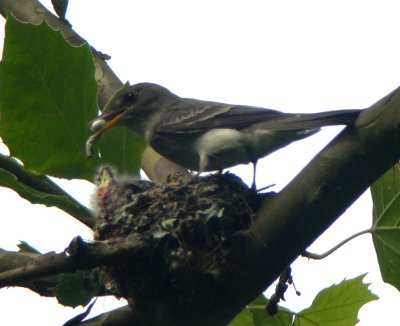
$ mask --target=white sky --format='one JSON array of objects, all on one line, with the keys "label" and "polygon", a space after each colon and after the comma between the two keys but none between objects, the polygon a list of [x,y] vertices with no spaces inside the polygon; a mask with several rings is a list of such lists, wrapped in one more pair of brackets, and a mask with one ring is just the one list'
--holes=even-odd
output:
[{"label": "white sky", "polygon": [[[335,109],[368,107],[399,85],[400,65],[400,44],[398,40],[400,3],[396,1],[340,0],[333,1],[303,0],[257,1],[213,0],[153,0],[139,1],[71,0],[67,17],[77,31],[99,50],[112,56],[109,64],[123,81],[128,80],[132,83],[147,81],[159,83],[181,96],[239,104],[255,105],[291,112],[314,112]],[[308,306],[319,290],[334,283],[368,272],[366,279],[374,293],[380,296],[380,300],[367,305],[360,311],[361,326],[392,325],[398,322],[399,292],[381,280],[370,236],[366,235],[353,241],[323,261],[316,262],[300,259],[292,266],[295,283],[302,296],[297,298],[292,288],[288,290],[286,306],[294,310],[300,310]],[[0,247],[13,250],[18,240],[25,240],[41,251],[63,250],[77,233],[89,238],[89,231],[58,210],[30,204],[11,191],[0,188]],[[13,325],[37,324],[46,325],[59,325],[82,310],[59,307],[54,300],[41,298],[25,289],[2,289],[0,293],[0,324]],[[258,167],[258,187],[274,183],[280,189],[328,142],[339,129],[331,127],[306,140],[294,144],[263,160]],[[322,253],[349,235],[371,226],[371,198],[367,191],[310,249]],[[89,183],[69,184],[64,183],[84,203],[89,205],[92,188]],[[93,309],[98,312],[119,303],[111,298],[100,298]],[[251,166],[234,169],[238,174],[250,182]],[[43,1],[47,6],[51,1]]]}]

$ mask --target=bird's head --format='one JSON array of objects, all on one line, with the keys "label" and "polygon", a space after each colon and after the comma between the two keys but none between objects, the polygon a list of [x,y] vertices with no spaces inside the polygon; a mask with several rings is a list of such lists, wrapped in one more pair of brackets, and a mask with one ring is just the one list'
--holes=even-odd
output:
[{"label": "bird's head", "polygon": [[131,128],[139,134],[144,137],[146,129],[154,120],[158,120],[156,114],[162,112],[163,108],[168,101],[174,100],[177,96],[172,93],[167,89],[159,85],[150,83],[141,83],[133,85],[126,83],[111,99],[104,108],[100,116],[90,122],[89,127],[93,134],[88,142],[92,143],[100,137],[103,133],[117,125],[122,125]]},{"label": "bird's head", "polygon": [[150,119],[153,114],[161,110],[165,102],[172,96],[174,96],[170,91],[160,85],[149,83],[140,83],[133,85],[125,84],[111,99],[104,108],[101,115],[91,122],[89,126],[92,131],[97,133],[101,133],[117,125],[125,125],[134,129],[139,122]]}]

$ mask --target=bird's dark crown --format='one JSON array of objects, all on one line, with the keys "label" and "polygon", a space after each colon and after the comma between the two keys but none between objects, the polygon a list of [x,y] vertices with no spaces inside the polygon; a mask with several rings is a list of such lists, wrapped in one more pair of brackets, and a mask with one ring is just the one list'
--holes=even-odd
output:
[{"label": "bird's dark crown", "polygon": [[106,106],[103,111],[104,113],[112,111],[120,110],[124,107],[131,107],[135,105],[143,106],[165,95],[174,95],[167,89],[159,85],[152,83],[139,83],[132,85],[126,84],[117,92]]},{"label": "bird's dark crown", "polygon": [[168,89],[164,87],[157,84],[144,82],[145,83],[140,83],[128,86],[123,88],[120,93],[122,96],[132,94],[152,94],[156,95],[167,94],[171,93]]}]

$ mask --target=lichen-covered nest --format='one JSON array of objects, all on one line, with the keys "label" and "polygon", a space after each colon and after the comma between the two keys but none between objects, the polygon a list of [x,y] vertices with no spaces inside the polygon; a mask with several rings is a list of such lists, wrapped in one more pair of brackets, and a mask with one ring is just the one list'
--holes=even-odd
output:
[{"label": "lichen-covered nest", "polygon": [[260,202],[260,196],[250,189],[237,177],[231,174],[216,174],[201,178],[197,177],[189,181],[180,175],[173,175],[166,185],[157,185],[147,181],[126,181],[117,179],[109,168],[103,168],[99,175],[99,182],[96,194],[96,206],[98,218],[95,235],[95,240],[124,239],[133,234],[148,243],[148,249],[141,259],[118,261],[102,270],[109,286],[117,296],[125,297],[131,305],[143,310],[149,310],[155,301],[165,304],[179,301],[184,293],[186,300],[188,292],[198,296],[201,291],[206,292],[209,287],[221,286],[219,279],[221,273],[229,272],[229,243],[235,240],[235,234],[246,230],[256,215]]}]

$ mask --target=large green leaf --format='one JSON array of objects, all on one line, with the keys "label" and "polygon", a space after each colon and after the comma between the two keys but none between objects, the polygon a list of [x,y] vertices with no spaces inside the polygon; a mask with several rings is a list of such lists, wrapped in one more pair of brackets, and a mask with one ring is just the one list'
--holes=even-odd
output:
[{"label": "large green leaf", "polygon": [[87,124],[88,120],[95,115],[97,110],[96,101],[97,87],[94,77],[94,65],[88,46],[74,47],[67,43],[59,32],[54,31],[44,22],[37,26],[20,22],[12,16],[8,16],[6,26],[6,38],[4,46],[3,59],[0,66],[0,106],[1,114],[0,135],[9,148],[12,155],[23,161],[26,168],[58,177],[92,179],[98,162],[88,160],[85,156],[85,140],[89,135]]},{"label": "large green leaf", "polygon": [[379,298],[368,289],[368,284],[364,284],[362,281],[365,275],[361,275],[353,279],[345,280],[341,283],[322,290],[316,297],[310,307],[296,314],[294,325],[309,326],[321,325],[328,326],[354,326],[358,321],[357,317],[358,311],[363,305],[373,300]]},{"label": "large green leaf", "polygon": [[303,326],[313,326],[317,325],[332,326],[352,326],[356,324],[358,311],[363,305],[379,298],[368,289],[368,284],[364,284],[362,281],[365,275],[362,275],[353,279],[345,280],[339,284],[331,286],[319,292],[310,307],[298,313],[293,312],[278,306],[278,313],[271,317],[265,310],[265,306],[268,301],[262,295],[247,306],[228,326],[288,326],[292,325]]},{"label": "large green leaf", "polygon": [[143,139],[132,131],[122,127],[118,127],[110,130],[103,134],[102,137],[96,145],[94,150],[95,154],[94,157],[100,154],[99,158],[95,158],[96,162],[99,159],[102,164],[106,164],[116,168],[120,172],[130,175],[137,174],[140,168],[141,159],[141,155],[145,148],[145,143]]},{"label": "large green leaf", "polygon": [[100,164],[109,163],[125,173],[136,173],[139,166],[139,154],[143,149],[143,143],[121,128],[111,131],[100,144],[101,158],[97,154],[91,159],[87,159],[85,151],[85,143],[90,134],[87,123],[97,115],[97,86],[94,76],[95,69],[89,47],[87,45],[75,47],[66,42],[61,33],[53,30],[44,22],[39,25],[24,24],[9,15],[6,25],[6,38],[4,46],[3,59],[0,65],[0,110],[1,116],[0,135],[9,148],[12,155],[23,161],[26,168],[44,174],[66,178],[81,178],[92,180],[95,171]]},{"label": "large green leaf", "polygon": [[397,164],[386,173],[371,186],[371,192],[373,200],[373,227],[372,229],[373,239],[383,280],[391,284],[400,290],[400,164]]}]

